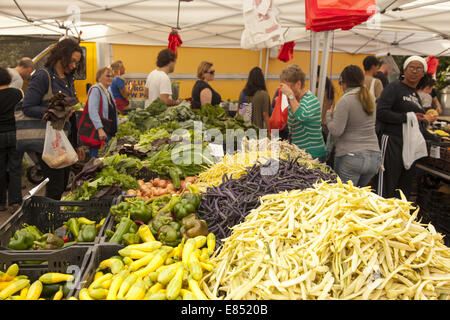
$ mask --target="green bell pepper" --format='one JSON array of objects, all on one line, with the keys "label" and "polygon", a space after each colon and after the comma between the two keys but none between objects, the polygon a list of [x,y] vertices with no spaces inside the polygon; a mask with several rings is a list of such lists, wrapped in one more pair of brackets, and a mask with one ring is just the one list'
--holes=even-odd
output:
[{"label": "green bell pepper", "polygon": [[44,234],[35,226],[24,223],[23,226],[24,227],[23,229],[27,231],[33,235],[34,235],[35,239],[41,238],[40,237]]},{"label": "green bell pepper", "polygon": [[167,225],[163,225],[159,230],[158,235],[159,240],[165,245],[172,246],[177,246],[181,241],[180,233],[172,226],[172,225],[168,224]]},{"label": "green bell pepper", "polygon": [[183,218],[181,222],[182,226],[180,230],[180,231],[184,238],[193,238],[197,236],[202,235],[206,236],[208,233],[208,228],[206,222],[203,220],[198,219],[198,218],[195,214],[191,214]]},{"label": "green bell pepper", "polygon": [[170,212],[160,212],[152,219],[150,224],[149,225],[150,229],[155,236],[158,235],[159,229],[164,225],[166,225],[173,221],[173,220],[172,216]]},{"label": "green bell pepper", "polygon": [[9,248],[15,250],[26,250],[30,248],[35,240],[35,236],[31,233],[24,229],[21,229],[16,231],[14,235],[10,240],[7,246]]},{"label": "green bell pepper", "polygon": [[80,236],[77,238],[78,242],[93,242],[95,239],[97,235],[97,227],[96,229],[95,225],[83,225],[83,226],[80,232]]},{"label": "green bell pepper", "polygon": [[127,233],[123,235],[123,240],[125,245],[138,244],[140,243],[140,238],[138,234],[134,233]]},{"label": "green bell pepper", "polygon": [[130,209],[130,217],[131,219],[137,221],[135,220],[141,221],[144,223],[148,223],[149,221],[152,217],[152,210],[151,206],[147,206],[143,201],[135,201],[137,202],[133,203],[131,208]]},{"label": "green bell pepper", "polygon": [[34,241],[35,246],[39,249],[44,250],[54,250],[60,248],[64,246],[64,242],[63,239],[54,234],[50,233],[45,233],[38,241]]}]

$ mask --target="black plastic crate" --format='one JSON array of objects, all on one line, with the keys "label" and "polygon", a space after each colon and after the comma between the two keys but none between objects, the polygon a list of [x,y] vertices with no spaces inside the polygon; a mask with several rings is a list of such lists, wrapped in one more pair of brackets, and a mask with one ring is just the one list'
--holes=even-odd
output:
[{"label": "black plastic crate", "polygon": [[[0,247],[6,248],[7,244],[16,231],[22,228],[24,223],[31,225],[35,225],[42,233],[51,232],[60,227],[71,217],[85,217],[98,223],[101,219],[106,218],[94,242],[81,242],[76,245],[86,245],[91,246],[98,242],[105,231],[106,226],[110,217],[109,212],[111,207],[117,200],[113,197],[106,197],[102,199],[86,201],[59,201],[44,197],[36,196],[26,200],[22,206],[22,209],[18,211],[5,222],[0,228]],[[22,250],[25,252],[32,254],[38,250]]]},{"label": "black plastic crate", "polygon": [[[446,142],[442,142],[438,143],[438,142],[427,141],[427,145],[428,157],[423,158],[418,161],[425,165],[427,165],[431,167],[436,168],[445,172],[450,172],[450,143]],[[431,157],[431,148],[433,147],[439,149],[439,158],[435,158]]]},{"label": "black plastic crate", "polygon": [[0,247],[0,270],[5,271],[12,264],[17,263],[19,267],[19,275],[27,275],[31,283],[38,279],[42,275],[49,272],[67,273],[73,275],[75,279],[69,292],[66,298],[73,296],[75,292],[79,287],[85,270],[89,262],[90,252],[93,247],[87,246],[79,246],[75,245],[57,250],[46,250],[34,251],[31,256],[28,251],[22,250],[7,250]]},{"label": "black plastic crate", "polygon": [[96,271],[99,266],[101,261],[117,255],[119,250],[123,249],[124,246],[115,244],[107,244],[96,245],[92,247],[89,252],[89,256],[86,258],[82,274],[81,275],[79,286],[75,290],[72,295],[78,298],[80,290],[83,288],[86,288],[93,282]]}]

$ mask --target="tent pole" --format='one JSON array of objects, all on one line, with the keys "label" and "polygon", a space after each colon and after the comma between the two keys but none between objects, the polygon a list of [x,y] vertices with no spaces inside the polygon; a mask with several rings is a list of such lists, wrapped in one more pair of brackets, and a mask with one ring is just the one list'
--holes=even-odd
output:
[{"label": "tent pole", "polygon": [[319,44],[320,40],[319,37],[319,33],[317,33],[313,31],[311,31],[312,41],[311,47],[310,68],[310,91],[314,93],[316,92],[315,87],[316,89],[317,73],[318,64]]},{"label": "tent pole", "polygon": [[262,68],[262,59],[263,51],[264,50],[260,49],[259,56],[259,68]]},{"label": "tent pole", "polygon": [[269,56],[269,50],[270,49],[266,48],[266,55],[265,70],[264,75],[266,82],[267,80],[268,72]]},{"label": "tent pole", "polygon": [[325,31],[324,47],[321,58],[321,66],[320,70],[319,81],[317,97],[319,100],[322,109],[324,107],[323,104],[324,92],[326,79],[326,75],[328,68],[328,58],[330,49],[331,37],[331,32],[329,31]]}]

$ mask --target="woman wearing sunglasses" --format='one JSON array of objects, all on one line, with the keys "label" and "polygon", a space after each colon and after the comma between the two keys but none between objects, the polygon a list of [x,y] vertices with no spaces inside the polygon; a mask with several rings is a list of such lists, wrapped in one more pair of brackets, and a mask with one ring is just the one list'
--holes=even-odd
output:
[{"label": "woman wearing sunglasses", "polygon": [[192,104],[193,108],[200,108],[201,106],[206,104],[219,105],[222,100],[220,94],[215,91],[208,83],[214,80],[215,70],[212,63],[206,61],[202,61],[198,68],[197,75],[198,79],[195,84],[192,90]]},{"label": "woman wearing sunglasses", "polygon": [[365,187],[373,176],[377,173],[380,166],[381,159],[380,150],[375,130],[375,98],[364,84],[365,77],[363,72],[358,66],[350,65],[345,68],[341,74],[339,83],[342,87],[344,93],[336,105],[331,107],[326,114],[326,124],[334,140],[335,148],[335,152],[334,169],[343,182],[352,181],[353,185],[360,187]]},{"label": "woman wearing sunglasses", "polygon": [[[435,120],[433,116],[426,115],[416,88],[419,82],[424,76],[427,71],[427,64],[424,58],[417,56],[411,56],[404,62],[403,69],[403,79],[390,83],[382,92],[377,104],[377,113],[376,113],[378,132],[382,157],[382,168],[379,173],[377,190],[378,194],[386,198],[395,197],[401,197],[396,189],[400,189],[408,200],[415,169],[414,163],[408,170],[404,166],[402,153],[403,147],[403,123],[407,123],[407,113],[414,112],[418,120],[421,125],[421,129],[426,128],[427,124]],[[421,130],[422,134],[426,134],[426,130]]]}]

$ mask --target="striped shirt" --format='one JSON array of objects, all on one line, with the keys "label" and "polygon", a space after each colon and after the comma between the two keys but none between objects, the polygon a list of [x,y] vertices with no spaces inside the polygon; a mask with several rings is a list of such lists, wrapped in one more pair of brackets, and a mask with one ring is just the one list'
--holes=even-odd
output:
[{"label": "striped shirt", "polygon": [[309,91],[300,99],[300,105],[296,112],[292,113],[291,107],[289,105],[288,118],[288,125],[291,133],[292,143],[309,153],[314,158],[319,158],[326,155],[326,149],[322,134],[321,119],[321,107],[318,98]]}]

